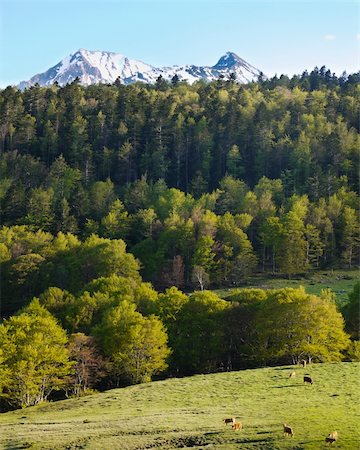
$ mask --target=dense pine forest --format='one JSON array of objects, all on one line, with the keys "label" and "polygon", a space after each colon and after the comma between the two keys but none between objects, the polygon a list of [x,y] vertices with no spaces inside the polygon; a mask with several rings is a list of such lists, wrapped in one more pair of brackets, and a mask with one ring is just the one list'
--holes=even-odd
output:
[{"label": "dense pine forest", "polygon": [[[76,395],[106,378],[113,385],[150,380],[153,375],[167,369],[170,375],[252,366],[269,362],[297,362],[304,357],[320,361],[341,359],[350,342],[344,331],[342,315],[337,311],[330,291],[316,298],[300,290],[240,290],[225,300],[203,288],[239,285],[254,273],[297,275],[324,268],[351,268],[359,264],[359,226],[360,74],[337,77],[324,67],[291,78],[280,76],[241,86],[232,78],[211,83],[199,82],[189,85],[174,78],[170,84],[159,78],[156,85],[98,85],[83,87],[76,81],[65,86],[33,87],[22,91],[10,86],[0,92],[0,216],[1,310],[6,319],[0,327],[0,389],[9,405],[24,406],[41,402],[57,387]],[[357,340],[356,310],[360,285],[356,285],[345,314],[347,330]],[[29,343],[22,332],[35,341],[32,357],[25,363]],[[281,333],[273,335],[272,315],[279,317]],[[288,326],[289,313],[299,323],[290,331]],[[318,331],[323,316],[331,317],[331,329],[326,321]],[[41,356],[47,382],[36,361]],[[39,336],[48,336],[49,342],[42,348]],[[15,383],[12,377],[23,372],[24,379]],[[287,341],[289,335],[299,337],[291,346]],[[61,378],[70,376],[66,390]],[[189,296],[180,290],[197,291]]]}]

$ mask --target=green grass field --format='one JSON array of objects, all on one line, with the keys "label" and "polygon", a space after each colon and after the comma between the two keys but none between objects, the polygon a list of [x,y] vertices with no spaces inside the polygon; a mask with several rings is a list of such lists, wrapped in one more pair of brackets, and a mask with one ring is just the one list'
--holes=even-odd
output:
[{"label": "green grass field", "polygon": [[[100,449],[109,450],[194,448],[201,449],[327,449],[324,439],[329,432],[338,431],[339,439],[331,448],[355,450],[360,448],[360,407],[359,403],[360,373],[360,363],[335,363],[331,364],[316,364],[306,368],[278,367],[171,379],[113,390],[77,399],[71,399],[7,413],[0,414],[0,449]],[[244,430],[235,431],[223,423],[223,418],[234,416],[244,424]],[[283,436],[282,426],[284,422],[293,427],[295,434],[293,438]],[[303,376],[307,372],[315,380],[312,386],[303,384]],[[289,380],[288,376],[291,370],[296,370],[296,377]]]},{"label": "green grass field", "polygon": [[[249,278],[245,284],[238,287],[258,287],[264,289],[275,289],[289,287],[296,288],[303,285],[308,293],[318,295],[324,289],[330,289],[336,294],[336,301],[339,307],[345,304],[348,300],[348,295],[353,289],[356,282],[360,280],[360,273],[358,269],[352,270],[318,271],[305,277],[288,279],[279,277],[263,276],[260,275]],[[213,291],[223,298],[230,294],[233,289],[219,289]]]}]

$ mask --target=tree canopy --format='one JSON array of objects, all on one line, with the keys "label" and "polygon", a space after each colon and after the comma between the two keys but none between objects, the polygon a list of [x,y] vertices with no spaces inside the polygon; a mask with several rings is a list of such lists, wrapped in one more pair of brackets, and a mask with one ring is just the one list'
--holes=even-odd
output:
[{"label": "tree canopy", "polygon": [[4,321],[0,326],[0,352],[1,362],[0,366],[1,378],[1,397],[13,406],[22,407],[38,404],[47,398],[53,390],[57,390],[64,387],[66,376],[70,374],[72,365],[69,359],[69,353],[65,345],[67,341],[66,333],[58,324],[53,316],[35,300],[19,313]]}]

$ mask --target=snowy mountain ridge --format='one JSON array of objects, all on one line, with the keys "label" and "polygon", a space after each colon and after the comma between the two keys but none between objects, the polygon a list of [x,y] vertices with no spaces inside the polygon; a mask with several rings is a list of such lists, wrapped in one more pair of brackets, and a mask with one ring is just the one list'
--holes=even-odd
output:
[{"label": "snowy mountain ridge", "polygon": [[193,65],[175,66],[158,68],[138,60],[132,59],[118,53],[102,51],[91,51],[84,49],[80,49],[73,54],[67,56],[57,64],[46,71],[34,76],[28,81],[23,81],[17,86],[22,90],[37,83],[42,86],[48,86],[56,82],[61,86],[73,82],[78,76],[81,84],[86,85],[101,83],[114,83],[118,77],[123,84],[129,84],[137,81],[154,84],[160,75],[169,82],[176,74],[180,81],[184,80],[191,84],[196,81],[202,79],[209,81],[215,80],[222,76],[228,80],[230,74],[234,74],[237,82],[244,83],[256,80],[261,72],[232,52],[228,52],[213,66],[197,66]]}]

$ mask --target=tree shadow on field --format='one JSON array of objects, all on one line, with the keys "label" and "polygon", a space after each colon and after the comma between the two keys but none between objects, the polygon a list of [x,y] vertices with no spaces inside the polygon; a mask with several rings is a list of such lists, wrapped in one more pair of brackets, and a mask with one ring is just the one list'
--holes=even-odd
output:
[{"label": "tree shadow on field", "polygon": [[298,387],[302,385],[297,384],[293,384],[292,385],[288,385],[274,386],[270,387],[273,388],[278,388],[276,389],[283,388]]},{"label": "tree shadow on field", "polygon": [[34,444],[25,442],[26,443],[14,443],[8,442],[2,448],[5,450],[17,450],[30,449],[34,446],[32,445]]},{"label": "tree shadow on field", "polygon": [[266,448],[269,449],[273,448],[272,447],[271,443],[275,441],[275,439],[271,437],[265,437],[267,438],[261,437],[257,438],[241,438],[236,440],[236,443],[239,444],[261,444],[265,445],[266,443]]}]

